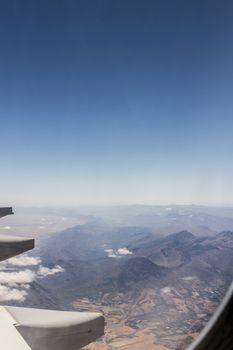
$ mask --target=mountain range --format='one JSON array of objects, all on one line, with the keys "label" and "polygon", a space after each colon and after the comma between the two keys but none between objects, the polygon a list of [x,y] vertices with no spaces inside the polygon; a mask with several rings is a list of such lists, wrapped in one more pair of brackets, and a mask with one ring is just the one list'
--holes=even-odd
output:
[{"label": "mountain range", "polygon": [[[150,350],[184,349],[187,344],[194,339],[206,323],[222,299],[233,278],[233,230],[227,230],[217,233],[203,230],[203,234],[184,230],[166,235],[150,226],[116,225],[102,218],[97,219],[91,215],[89,221],[62,231],[41,236],[36,248],[29,256],[40,262],[39,271],[37,265],[29,267],[36,275],[25,292],[27,296],[20,301],[20,305],[34,307],[58,309],[99,311],[104,314],[108,325],[105,338],[94,345],[90,345],[87,349],[112,350],[141,349],[147,345]],[[11,271],[25,271],[25,267],[11,267]],[[6,300],[5,304],[18,305],[19,302]],[[170,216],[173,209],[166,209]],[[40,278],[43,272],[44,278]]]}]

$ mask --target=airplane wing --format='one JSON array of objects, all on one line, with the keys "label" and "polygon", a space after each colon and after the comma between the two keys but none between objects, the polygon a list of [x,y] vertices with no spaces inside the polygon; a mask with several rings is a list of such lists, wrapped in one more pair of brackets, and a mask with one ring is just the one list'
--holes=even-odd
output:
[{"label": "airplane wing", "polygon": [[29,346],[20,334],[16,329],[14,325],[15,324],[15,320],[13,318],[6,309],[5,307],[1,306],[0,307],[0,339],[1,349],[6,350],[28,350],[32,349]]},{"label": "airplane wing", "polygon": [[8,215],[12,215],[13,213],[12,207],[1,207],[0,210],[0,218]]},{"label": "airplane wing", "polygon": [[13,307],[7,307],[5,309],[15,321],[14,325],[16,329],[22,336],[33,350],[58,350],[79,349],[103,335],[104,331],[104,318],[100,313],[78,312],[72,312],[36,309]]},{"label": "airplane wing", "polygon": [[[72,350],[79,349],[100,337],[104,334],[104,328],[105,322],[104,318],[100,313],[78,312],[70,312],[27,308],[4,306],[0,306],[0,348],[4,350]],[[4,260],[34,248],[34,239],[23,237],[0,235],[0,261]],[[0,208],[0,218],[13,213],[12,208]]]},{"label": "airplane wing", "polygon": [[34,248],[34,239],[25,237],[10,236],[4,235],[0,235],[0,261],[6,260],[7,259],[25,252]]}]

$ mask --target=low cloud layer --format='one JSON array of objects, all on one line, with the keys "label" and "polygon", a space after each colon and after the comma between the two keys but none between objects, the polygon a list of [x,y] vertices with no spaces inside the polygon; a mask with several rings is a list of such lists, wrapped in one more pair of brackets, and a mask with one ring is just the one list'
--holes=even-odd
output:
[{"label": "low cloud layer", "polygon": [[51,269],[47,267],[45,267],[41,265],[38,270],[37,272],[37,276],[39,276],[41,278],[51,275],[55,275],[53,274],[64,272],[64,269],[59,265],[53,266],[55,267]]},{"label": "low cloud layer", "polygon": [[105,249],[104,251],[107,253],[108,257],[113,258],[120,258],[120,257],[133,254],[131,251],[129,251],[125,246],[124,248],[120,248],[115,251],[112,249]]},{"label": "low cloud layer", "polygon": [[27,256],[25,255],[26,256],[14,257],[6,261],[6,264],[10,265],[19,266],[35,266],[41,264],[41,259],[38,257]]},{"label": "low cloud layer", "polygon": [[18,301],[20,302],[24,301],[27,295],[27,292],[24,290],[19,290],[15,288],[10,288],[6,286],[0,284],[0,300],[3,301]]},{"label": "low cloud layer", "polygon": [[18,257],[12,258],[0,264],[0,301],[15,301],[22,302],[26,299],[28,292],[30,288],[30,284],[37,279],[41,279],[55,274],[63,272],[64,270],[59,264],[51,268],[46,267],[41,264],[42,262],[39,257],[33,257],[26,255]]},{"label": "low cloud layer", "polygon": [[115,258],[120,257],[115,254],[113,249],[105,249],[104,251],[107,253],[108,257],[113,258]]},{"label": "low cloud layer", "polygon": [[13,285],[22,284],[26,284],[30,283],[34,281],[36,277],[36,273],[28,269],[26,269],[26,270],[14,272],[5,272],[1,271],[0,274],[0,284],[6,284],[10,286]]},{"label": "low cloud layer", "polygon": [[120,255],[129,255],[134,254],[130,251],[125,247],[126,248],[121,248],[117,250],[117,253]]},{"label": "low cloud layer", "polygon": [[172,288],[167,286],[167,287],[162,288],[161,291],[163,294],[168,294],[172,292]]},{"label": "low cloud layer", "polygon": [[188,276],[181,278],[185,281],[192,281],[196,279],[196,277],[194,276]]}]

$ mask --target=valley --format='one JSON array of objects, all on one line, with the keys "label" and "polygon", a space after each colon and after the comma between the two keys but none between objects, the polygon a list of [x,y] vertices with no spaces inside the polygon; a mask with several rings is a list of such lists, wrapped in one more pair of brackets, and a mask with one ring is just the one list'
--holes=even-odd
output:
[{"label": "valley", "polygon": [[[18,272],[30,273],[34,276],[26,285],[19,281],[15,286],[7,285],[8,290],[15,293],[16,287],[23,292],[24,297],[19,300],[2,299],[1,303],[32,307],[82,311],[97,311],[103,313],[107,323],[105,336],[94,344],[87,345],[86,350],[184,350],[197,336],[208,321],[223,298],[233,278],[233,231],[222,231],[210,234],[209,229],[198,235],[185,229],[168,234],[163,234],[154,227],[116,225],[102,218],[96,218],[92,215],[82,223],[62,231],[40,236],[35,250],[25,256],[34,258],[35,266],[21,266],[23,261],[17,260],[10,265],[1,267],[4,273],[14,274],[15,280]],[[165,217],[176,214],[164,209]],[[196,225],[196,215],[193,223],[191,217],[189,226]],[[211,217],[210,224],[214,221]]]}]

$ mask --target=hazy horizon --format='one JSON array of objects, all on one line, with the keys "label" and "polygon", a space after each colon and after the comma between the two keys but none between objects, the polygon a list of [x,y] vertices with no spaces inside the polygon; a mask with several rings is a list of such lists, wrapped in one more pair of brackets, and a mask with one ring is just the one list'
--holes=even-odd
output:
[{"label": "hazy horizon", "polygon": [[233,209],[233,205],[221,205],[213,203],[207,204],[209,203],[175,203],[171,202],[163,203],[144,202],[132,203],[95,203],[93,204],[89,203],[85,204],[79,203],[81,204],[76,204],[52,203],[45,203],[47,204],[39,203],[40,204],[32,203],[27,203],[25,204],[7,201],[1,201],[1,207],[12,207],[17,209],[64,209],[68,209],[73,210],[71,209],[88,208],[106,208],[129,207],[138,207],[142,206],[149,207],[160,207],[164,208],[177,207],[197,207],[223,209]]},{"label": "hazy horizon", "polygon": [[9,202],[1,202],[1,207],[12,207],[13,211],[19,209],[50,209],[48,210],[55,209],[65,209],[69,210],[83,208],[101,208],[134,207],[159,207],[163,208],[182,207],[208,208],[219,209],[233,209],[233,205],[217,205],[213,204],[193,203],[134,203],[118,204],[120,203],[112,204],[86,204],[68,205],[70,204],[65,205],[61,203],[42,205],[44,204],[20,204]]}]

